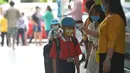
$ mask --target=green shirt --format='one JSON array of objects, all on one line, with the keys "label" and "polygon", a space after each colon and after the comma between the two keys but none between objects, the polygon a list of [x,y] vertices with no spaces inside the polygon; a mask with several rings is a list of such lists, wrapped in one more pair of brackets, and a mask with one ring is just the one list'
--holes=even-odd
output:
[{"label": "green shirt", "polygon": [[51,21],[52,21],[54,17],[53,18],[53,13],[49,11],[47,11],[44,16],[42,16],[43,21],[44,19],[45,26],[45,30],[49,31],[50,30],[51,30],[50,26],[51,28]]}]

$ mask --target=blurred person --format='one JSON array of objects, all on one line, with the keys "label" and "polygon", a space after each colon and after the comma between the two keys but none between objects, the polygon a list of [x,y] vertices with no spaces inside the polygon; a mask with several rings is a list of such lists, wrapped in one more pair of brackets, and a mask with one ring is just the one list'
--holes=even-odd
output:
[{"label": "blurred person", "polygon": [[20,13],[19,10],[18,10],[15,8],[14,7],[15,3],[12,1],[11,0],[10,5],[11,7],[6,11],[4,17],[7,19],[8,23],[8,30],[7,35],[9,43],[9,46],[11,46],[11,36],[13,39],[13,43],[12,48],[15,49],[14,44],[15,46],[15,39],[17,36],[17,28],[18,30],[17,25],[17,21],[18,21],[20,17]]},{"label": "blurred person", "polygon": [[[83,37],[80,43],[81,44],[84,42],[86,49],[87,54],[86,61],[84,68],[87,68],[88,60],[90,55],[92,44],[92,42],[90,41],[88,41],[87,33],[83,30],[82,29],[83,36],[81,37]],[[89,13],[91,9],[92,5],[94,5],[96,3],[92,0],[87,0],[85,4],[85,8],[87,13],[89,14]],[[92,21],[90,18],[90,17],[89,15],[85,22],[83,26],[84,27],[88,27],[89,23],[90,25]]]},{"label": "blurred person", "polygon": [[54,18],[51,7],[49,6],[47,6],[46,10],[45,15],[42,16],[42,18],[45,24],[45,29],[47,34],[48,36],[48,34],[51,29],[50,26],[51,28],[51,22],[53,19]]},{"label": "blurred person", "polygon": [[42,39],[41,32],[41,20],[40,7],[38,6],[36,6],[36,11],[32,16],[33,25],[34,25],[33,29],[34,33],[34,37],[36,45],[37,45],[37,39],[39,39],[39,43],[41,47],[42,43]]},{"label": "blurred person", "polygon": [[0,19],[0,23],[1,35],[1,40],[2,38],[1,42],[1,46],[4,46],[4,39],[5,35],[6,37],[7,43],[6,41],[8,47],[9,45],[7,37],[8,28],[7,23],[8,25],[7,20],[2,14],[3,12],[1,7],[0,10],[1,8]]},{"label": "blurred person", "polygon": [[53,19],[51,23],[51,28],[52,28],[48,35],[48,39],[50,43],[51,42],[56,38],[61,35],[62,31],[60,24],[60,23],[57,19]]},{"label": "blurred person", "polygon": [[22,39],[22,44],[24,47],[25,43],[26,39],[25,41],[26,34],[25,36],[26,30],[26,26],[28,22],[27,23],[27,18],[26,18],[24,13],[21,13],[21,16],[19,20],[18,21],[18,30],[17,41],[17,45],[19,45],[19,35],[21,35]]},{"label": "blurred person", "polygon": [[120,0],[102,0],[102,10],[105,12],[106,16],[106,17],[103,22],[99,25],[98,32],[90,30],[86,28],[86,33],[87,33],[93,36],[98,38],[99,40],[98,44],[99,58],[100,56],[99,65],[99,73],[124,73],[124,68],[125,52],[125,33],[126,19],[121,5]]},{"label": "blurred person", "polygon": [[[98,45],[98,38],[92,36],[88,34],[88,40],[92,42],[93,45],[90,52],[90,56],[88,60],[87,71],[87,73],[98,73],[99,69],[99,57],[97,49]],[[90,12],[90,14],[89,15],[91,20],[92,20],[91,24],[88,25],[88,29],[95,31],[98,31],[98,27],[100,23],[104,20],[105,16],[105,13],[102,11],[101,6],[101,5],[94,4],[91,9]]]}]

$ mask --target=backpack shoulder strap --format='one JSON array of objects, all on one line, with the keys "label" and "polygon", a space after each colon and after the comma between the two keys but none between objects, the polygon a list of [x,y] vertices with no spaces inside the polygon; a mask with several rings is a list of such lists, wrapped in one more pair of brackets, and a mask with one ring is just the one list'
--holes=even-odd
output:
[{"label": "backpack shoulder strap", "polygon": [[52,31],[51,34],[52,32],[52,37],[54,37],[54,30],[52,30]]},{"label": "backpack shoulder strap", "polygon": [[59,56],[60,50],[60,41],[58,37],[56,38],[55,39],[56,46],[57,56]]},{"label": "backpack shoulder strap", "polygon": [[72,37],[72,42],[73,40],[75,47],[78,43],[78,41],[76,37],[72,36],[71,39]]}]

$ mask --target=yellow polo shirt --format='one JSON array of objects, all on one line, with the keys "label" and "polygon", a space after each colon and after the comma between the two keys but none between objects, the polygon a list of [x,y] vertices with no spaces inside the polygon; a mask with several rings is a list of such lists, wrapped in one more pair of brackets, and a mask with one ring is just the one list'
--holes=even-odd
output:
[{"label": "yellow polo shirt", "polygon": [[124,54],[125,52],[125,24],[122,18],[117,14],[115,14],[111,15],[109,17],[109,14],[106,18],[99,26],[98,33],[99,31],[99,39],[98,44],[99,42],[98,47],[99,54],[100,53],[107,53],[107,50],[111,48],[115,48],[114,49],[115,52]]},{"label": "yellow polo shirt", "polygon": [[1,32],[7,32],[7,19],[3,17],[0,19],[0,22]]}]

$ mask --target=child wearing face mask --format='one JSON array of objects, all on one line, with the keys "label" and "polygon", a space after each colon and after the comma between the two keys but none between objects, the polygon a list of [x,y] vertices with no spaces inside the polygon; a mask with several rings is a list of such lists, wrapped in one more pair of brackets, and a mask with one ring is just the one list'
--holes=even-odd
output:
[{"label": "child wearing face mask", "polygon": [[52,28],[48,35],[48,38],[49,42],[52,42],[53,39],[57,37],[62,33],[62,29],[60,28],[60,24],[58,20],[57,19],[53,19],[51,23],[51,28]]},{"label": "child wearing face mask", "polygon": [[[91,49],[89,60],[88,59],[87,73],[98,73],[98,72],[99,66],[98,68],[99,64],[98,65],[99,61],[99,58],[97,49],[98,45],[98,38],[94,37],[90,35],[88,35],[88,40],[91,41],[93,45]],[[100,23],[104,20],[105,16],[104,12],[102,10],[100,5],[98,5],[94,4],[91,8],[90,12],[90,16],[89,14],[91,21],[92,19],[92,23],[88,26],[88,29],[90,29],[94,31],[98,31],[98,27]]]},{"label": "child wearing face mask", "polygon": [[[63,18],[61,22],[62,26],[63,32],[59,37],[55,38],[54,42],[53,40],[52,48],[50,52],[50,56],[52,59],[53,73],[75,73],[76,69],[77,70],[77,73],[80,73],[79,60],[79,56],[81,53],[80,46],[78,42],[78,41],[73,34],[74,32],[75,25],[76,23],[74,19],[69,17],[64,17],[66,18]],[[59,40],[58,44],[57,42],[57,40]],[[58,48],[57,46],[58,45]],[[76,65],[76,68],[75,67]]]}]

